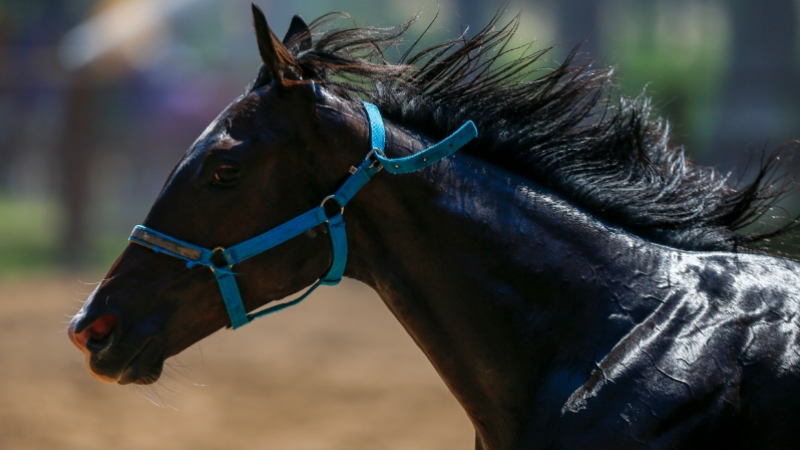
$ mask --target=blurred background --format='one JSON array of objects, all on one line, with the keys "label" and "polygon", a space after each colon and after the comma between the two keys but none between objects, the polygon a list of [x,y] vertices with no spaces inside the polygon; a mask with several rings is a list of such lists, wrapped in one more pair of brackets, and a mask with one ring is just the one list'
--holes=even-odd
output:
[{"label": "blurred background", "polygon": [[[108,430],[102,418],[121,404],[131,417],[148,416],[150,429],[185,429],[168,421],[183,417],[186,432],[165,448],[178,448],[193,434],[192,448],[218,448],[211,436],[223,436],[233,418],[198,419],[194,416],[159,416],[140,399],[108,399],[122,388],[102,386],[90,379],[63,335],[65,317],[91,289],[78,283],[98,280],[124,247],[130,229],[144,217],[172,167],[203,129],[255,76],[259,63],[251,26],[249,0],[0,0],[0,323],[4,324],[0,346],[0,448],[104,446],[111,442],[150,447],[140,434]],[[645,92],[673,127],[673,143],[682,143],[695,161],[738,174],[764,150],[800,136],[800,44],[798,0],[517,0],[293,1],[259,0],[274,30],[281,37],[297,12],[309,21],[329,11],[346,11],[361,25],[396,25],[422,11],[422,18],[412,29],[408,39],[418,36],[438,11],[439,17],[422,44],[429,44],[456,36],[469,25],[471,35],[505,5],[507,19],[521,13],[520,45],[536,39],[536,48],[559,44],[549,57],[556,62],[577,44],[600,65],[617,66],[618,90],[631,97]],[[320,316],[316,328],[303,328],[309,316],[286,316],[285,334],[273,336],[285,346],[313,344],[337,353],[352,347],[353,360],[339,358],[337,364],[371,364],[389,372],[374,376],[385,381],[399,377],[389,358],[401,356],[410,375],[364,393],[341,397],[318,371],[319,357],[313,352],[296,361],[316,361],[299,370],[310,384],[273,380],[287,390],[312,391],[345,409],[331,414],[359,419],[361,426],[337,428],[347,438],[298,443],[322,431],[297,412],[290,423],[306,424],[281,441],[286,425],[267,427],[257,421],[243,433],[259,430],[278,440],[256,443],[291,443],[283,448],[447,448],[472,442],[468,421],[409,338],[382,308],[372,308],[368,323],[386,323],[361,336],[399,350],[360,354],[350,332],[332,317],[349,317],[380,301],[360,285],[350,282],[337,291],[343,305]],[[89,421],[64,422],[74,407],[93,415],[101,437],[93,440],[44,438],[38,420],[76,430]],[[250,330],[209,343],[205,354],[242,355],[238,363],[247,365],[250,357],[239,350],[249,340],[270,337]],[[201,397],[225,412],[235,408],[222,399],[227,385],[236,391],[229,373],[220,372],[216,391],[207,388]],[[269,368],[286,348],[272,346],[253,379],[270,379]],[[373,400],[392,391],[399,397],[393,406],[377,406]],[[426,427],[437,430],[430,441],[407,440]],[[391,422],[398,428],[392,436],[372,436]],[[51,401],[46,412],[37,406],[44,392]],[[270,409],[268,401],[236,407]],[[418,393],[427,413],[421,414],[413,396]],[[320,424],[329,423],[332,415],[319,413]],[[263,326],[260,333],[275,333],[275,327]],[[326,290],[319,302],[335,297]],[[791,200],[786,209],[797,212]],[[57,379],[66,372],[69,382]]]},{"label": "blurred background", "polygon": [[[200,132],[253,78],[258,66],[248,1],[196,0],[0,0],[0,277],[62,269],[99,270],[107,267],[126,244],[127,232],[144,217],[169,172]],[[514,0],[506,3],[507,20],[521,11],[522,23],[517,39],[520,44],[536,39],[538,47],[560,45],[549,57],[556,61],[575,45],[585,40],[582,49],[601,65],[617,66],[620,91],[627,95],[649,94],[659,112],[672,121],[675,143],[683,143],[695,161],[717,165],[724,172],[734,169],[748,155],[800,136],[798,2],[794,0]],[[465,26],[477,31],[503,4],[497,1],[445,0],[363,1],[352,0],[283,2],[263,0],[262,5],[276,33],[282,36],[294,12],[309,20],[332,10],[348,11],[359,24],[395,25],[422,11],[423,15],[409,36],[418,35],[439,10],[439,17],[423,45],[456,36]]]}]

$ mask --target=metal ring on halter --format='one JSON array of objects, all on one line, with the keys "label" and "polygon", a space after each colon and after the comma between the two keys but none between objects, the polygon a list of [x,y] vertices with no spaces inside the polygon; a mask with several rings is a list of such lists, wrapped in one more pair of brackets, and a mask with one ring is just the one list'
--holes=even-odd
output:
[{"label": "metal ring on halter", "polygon": [[[210,267],[213,273],[216,268],[231,267],[227,259],[224,254],[225,248],[223,247],[217,247],[212,250],[213,255],[210,260],[211,264]],[[212,260],[219,254],[219,258],[222,258],[222,261],[217,260],[217,261]]]},{"label": "metal ring on halter", "polygon": [[[339,204],[339,202],[335,199],[335,195],[328,195],[330,196],[325,197],[320,204],[320,206],[324,208],[325,203],[330,200],[333,199],[341,207],[340,211],[340,215],[344,213],[345,208]],[[326,216],[329,220],[333,217],[327,217],[327,213]]]}]

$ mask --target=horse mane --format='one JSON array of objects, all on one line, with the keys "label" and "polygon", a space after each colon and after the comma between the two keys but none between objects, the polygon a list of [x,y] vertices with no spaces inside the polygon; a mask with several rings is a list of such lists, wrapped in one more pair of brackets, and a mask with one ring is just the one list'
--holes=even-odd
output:
[{"label": "horse mane", "polygon": [[[737,188],[713,168],[694,165],[685,158],[683,146],[671,146],[669,122],[652,116],[650,101],[644,96],[610,101],[613,70],[575,64],[577,47],[556,68],[542,68],[543,58],[552,47],[533,52],[525,45],[521,56],[508,62],[510,52],[517,50],[510,42],[519,25],[519,16],[499,27],[499,13],[472,38],[462,36],[413,53],[419,39],[394,63],[389,63],[384,52],[397,45],[416,18],[395,28],[356,27],[334,28],[328,26],[340,13],[321,16],[308,26],[315,38],[310,49],[297,39],[286,44],[300,65],[304,78],[316,80],[341,97],[353,100],[366,99],[377,105],[386,117],[440,140],[467,120],[473,120],[481,135],[462,151],[543,185],[605,221],[657,243],[688,250],[728,250],[755,249],[773,237],[797,230],[799,222],[792,220],[767,232],[742,230],[756,223],[790,191],[790,180],[777,174],[778,152],[763,157],[754,180]],[[263,70],[249,89],[261,87],[270,81]]]}]

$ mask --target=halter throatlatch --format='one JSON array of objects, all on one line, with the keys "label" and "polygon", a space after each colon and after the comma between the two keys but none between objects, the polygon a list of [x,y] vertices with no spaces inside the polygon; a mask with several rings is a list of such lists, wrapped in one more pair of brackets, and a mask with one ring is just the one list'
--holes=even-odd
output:
[{"label": "halter throatlatch", "polygon": [[[394,174],[402,174],[421,170],[450,155],[477,136],[477,127],[469,120],[451,135],[438,143],[418,153],[406,157],[393,159],[386,157],[384,153],[385,141],[385,130],[381,115],[376,105],[362,101],[369,119],[372,148],[364,160],[351,174],[337,191],[323,200],[319,206],[264,233],[228,248],[206,249],[174,238],[140,225],[135,226],[128,240],[161,253],[187,261],[187,267],[204,266],[209,267],[216,277],[233,329],[241,327],[254,319],[279,311],[302,301],[320,285],[336,285],[341,281],[347,258],[347,242],[343,214],[346,204],[372,177],[382,169]],[[280,244],[323,223],[327,223],[332,244],[332,263],[326,273],[302,295],[296,299],[249,314],[245,311],[233,270],[233,266]],[[325,203],[331,200],[338,204],[339,211],[329,218],[325,211]]]}]

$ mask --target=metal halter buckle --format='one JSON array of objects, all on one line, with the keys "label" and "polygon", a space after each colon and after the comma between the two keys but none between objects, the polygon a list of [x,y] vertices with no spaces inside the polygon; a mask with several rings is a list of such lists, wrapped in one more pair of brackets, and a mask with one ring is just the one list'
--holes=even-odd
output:
[{"label": "metal halter buckle", "polygon": [[366,155],[366,159],[372,158],[372,162],[369,168],[374,168],[377,164],[378,168],[378,171],[382,170],[383,166],[381,162],[377,158],[373,158],[375,154],[377,154],[385,158],[386,158],[385,153],[380,149],[375,147]]}]

